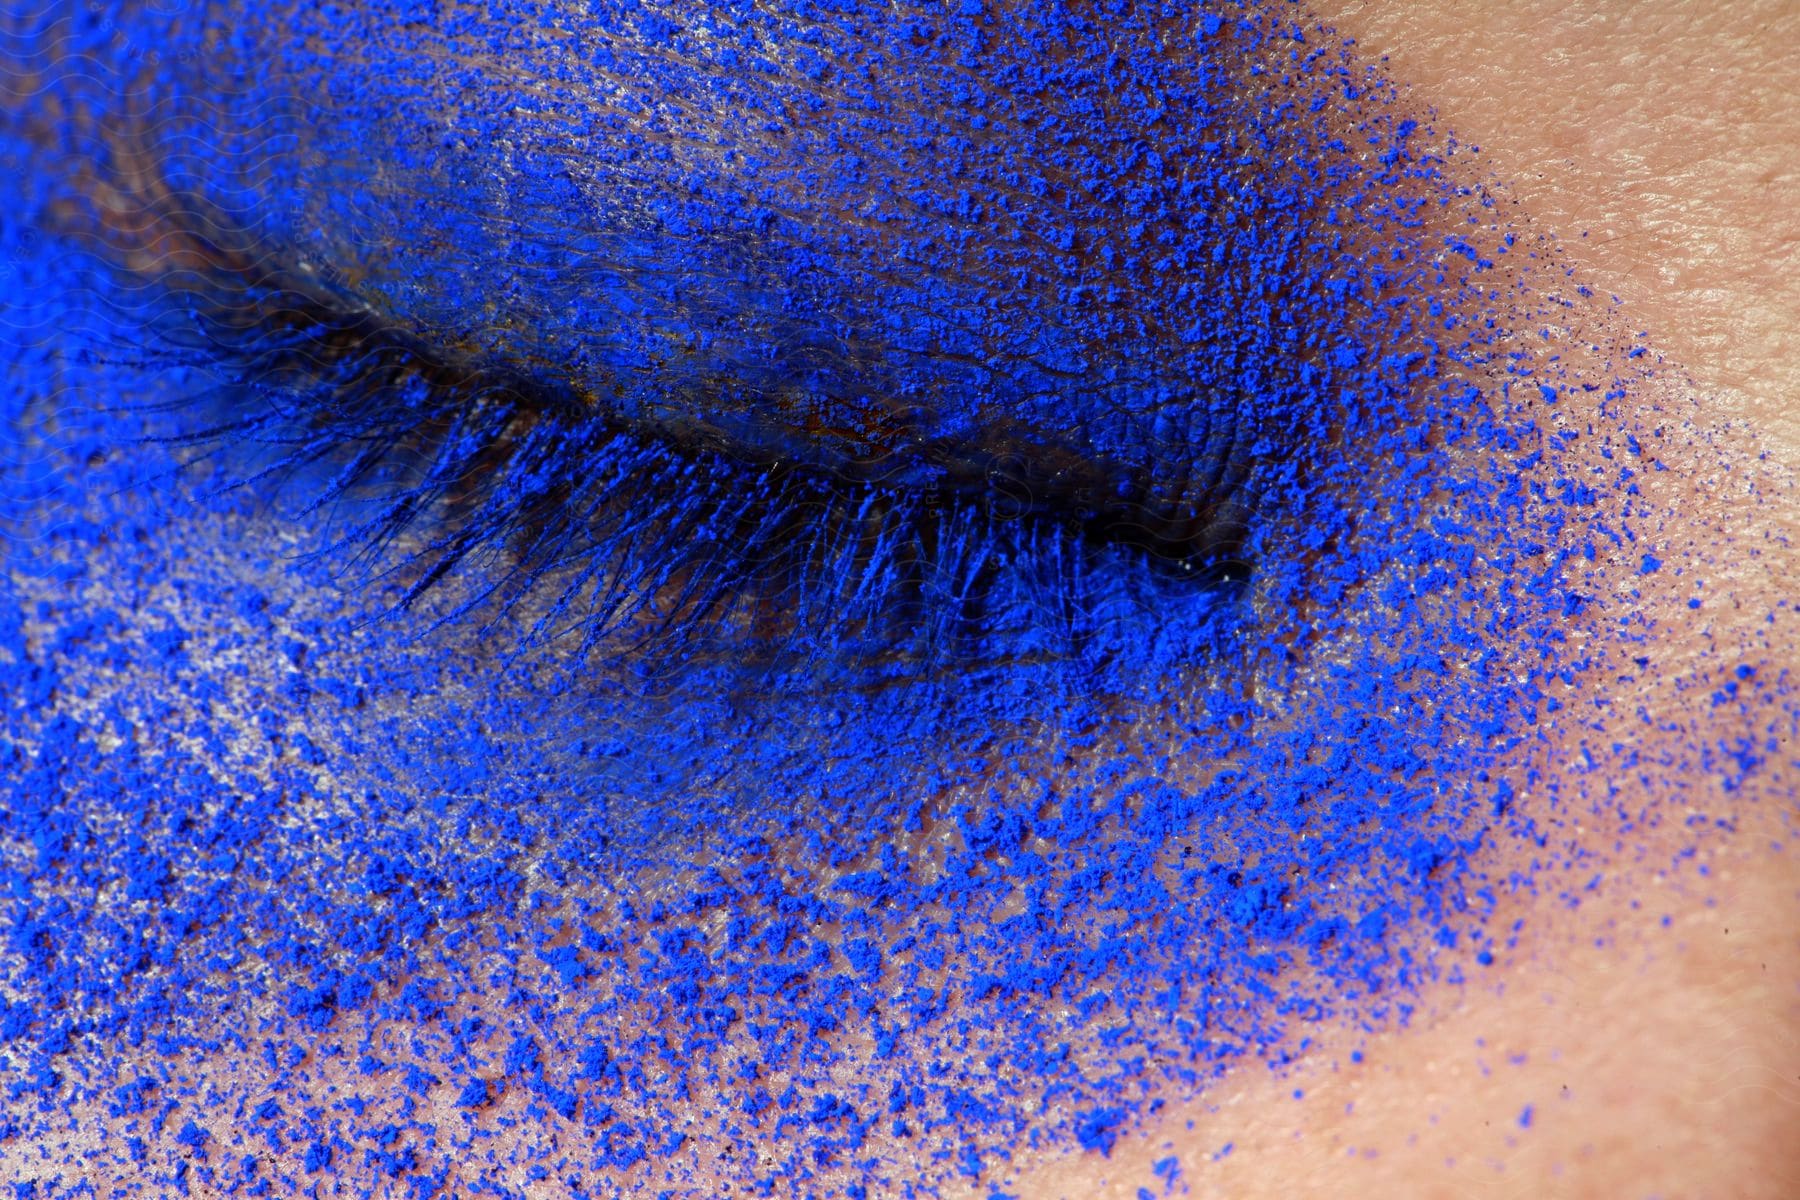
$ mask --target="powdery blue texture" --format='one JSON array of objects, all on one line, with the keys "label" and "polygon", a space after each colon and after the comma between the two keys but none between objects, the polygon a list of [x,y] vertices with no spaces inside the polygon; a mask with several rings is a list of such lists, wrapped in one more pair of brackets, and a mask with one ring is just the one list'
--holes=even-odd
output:
[{"label": "powdery blue texture", "polygon": [[[1302,1054],[1313,1022],[1403,1022],[1418,986],[1482,970],[1513,931],[1485,922],[1505,887],[1470,868],[1485,840],[1522,833],[1505,764],[1596,660],[1564,643],[1586,564],[1633,539],[1602,515],[1643,454],[1602,427],[1607,474],[1553,477],[1572,441],[1545,413],[1578,392],[1623,397],[1637,370],[1512,352],[1507,323],[1531,311],[1507,259],[1535,252],[1501,225],[1452,142],[1402,114],[1384,82],[1286,3],[1160,13],[1053,6],[597,8],[581,18],[499,1],[203,14],[171,31],[154,11],[26,25],[4,146],[8,393],[0,657],[6,700],[0,1138],[48,1140],[70,1113],[105,1114],[96,1146],[38,1173],[43,1196],[121,1171],[158,1190],[294,1194],[654,1194],[718,1171],[769,1193],[877,1195],[1002,1183],[1018,1149],[1065,1145],[1105,1154],[1157,1095],[1194,1093],[1236,1063]],[[646,643],[595,617],[595,588],[697,545],[724,601],[705,623],[677,604]],[[270,292],[305,299],[304,320],[270,323]],[[1112,497],[1062,487],[1092,462]],[[102,185],[140,222],[95,218]],[[770,540],[745,542],[742,514],[769,514]],[[609,477],[607,453],[652,464]],[[1166,570],[1194,549],[1198,579]]]}]

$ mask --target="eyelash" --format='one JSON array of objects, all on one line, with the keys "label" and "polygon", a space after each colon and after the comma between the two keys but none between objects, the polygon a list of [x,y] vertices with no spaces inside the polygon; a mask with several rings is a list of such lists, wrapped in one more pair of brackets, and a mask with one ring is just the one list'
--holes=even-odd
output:
[{"label": "eyelash", "polygon": [[1006,511],[1026,477],[999,479],[1016,490],[942,494],[829,475],[809,465],[744,459],[719,444],[639,429],[594,407],[548,374],[445,350],[379,317],[315,276],[276,268],[209,229],[203,267],[168,278],[151,327],[178,357],[222,376],[208,418],[172,437],[212,458],[243,442],[263,448],[267,460],[225,472],[219,490],[307,483],[296,521],[343,520],[316,551],[351,564],[356,573],[405,581],[395,611],[409,608],[467,564],[476,583],[436,621],[523,615],[528,644],[578,637],[575,653],[631,660],[640,672],[721,650],[741,664],[768,664],[796,654],[930,670],[1041,657],[1102,661],[1133,619],[1183,603],[1185,617],[1222,610],[1249,572],[1240,558],[1245,467],[1237,460],[1178,463],[1205,488],[1195,507],[1155,510],[1149,501],[1115,503],[1107,512],[1076,511],[1064,500]]}]

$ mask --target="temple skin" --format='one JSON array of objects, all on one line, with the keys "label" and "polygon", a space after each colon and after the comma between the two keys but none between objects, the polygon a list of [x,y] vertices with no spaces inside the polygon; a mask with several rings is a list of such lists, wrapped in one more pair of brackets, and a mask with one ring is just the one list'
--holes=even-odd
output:
[{"label": "temple skin", "polygon": [[[1663,885],[1635,837],[1620,886],[1566,916],[1556,887],[1511,899],[1533,932],[1509,951],[1506,984],[1429,992],[1413,1023],[1365,1042],[1326,1038],[1276,1086],[1247,1071],[1173,1105],[1105,1158],[1051,1158],[1007,1186],[1021,1196],[1130,1194],[1159,1180],[1151,1164],[1173,1154],[1196,1192],[1234,1195],[1361,1192],[1382,1183],[1401,1192],[1465,1186],[1473,1179],[1536,1177],[1551,1194],[1604,1195],[1627,1189],[1781,1195],[1791,1189],[1792,1065],[1795,972],[1791,871],[1777,849],[1792,800],[1791,778],[1774,772],[1728,800],[1740,835],[1709,847],[1714,875]],[[1708,626],[1693,626],[1686,592],[1641,583],[1636,561],[1618,564],[1619,587],[1639,587],[1658,626],[1655,677],[1619,687],[1690,741],[1699,722],[1728,722],[1688,680],[1710,677],[1721,659],[1752,664],[1766,676],[1795,661],[1792,625],[1762,628],[1791,562],[1782,546],[1759,543],[1760,560],[1734,550],[1746,540],[1792,528],[1795,511],[1781,468],[1797,450],[1781,437],[1779,396],[1791,395],[1778,337],[1793,321],[1770,321],[1730,356],[1733,390],[1713,387],[1705,345],[1683,342],[1685,293],[1634,298],[1625,320],[1652,329],[1668,363],[1631,422],[1642,433],[1662,420],[1692,422],[1695,448],[1665,456],[1671,467],[1643,488],[1668,551],[1658,580],[1667,583],[1681,565],[1706,564]],[[1627,45],[1592,37],[1585,70],[1538,73],[1527,50],[1557,32],[1530,13],[1434,17],[1423,5],[1386,36],[1397,75],[1422,80],[1457,73],[1453,92],[1425,95],[1464,136],[1479,141],[1527,209],[1557,211],[1566,241],[1583,225],[1584,188],[1560,183],[1564,166],[1534,181],[1529,164],[1574,159],[1582,182],[1580,146],[1544,145],[1549,124],[1481,105],[1494,94],[1556,96],[1566,73],[1630,88],[1642,74]],[[1778,206],[1712,186],[1686,239],[1661,222],[1663,268],[1703,273],[1720,243],[1780,246]],[[1730,23],[1681,41],[1657,73],[1658,80],[1745,78],[1782,39],[1734,41]],[[1763,123],[1721,119],[1708,129],[1721,156],[1748,162],[1790,143]],[[1741,304],[1794,313],[1778,258],[1745,250],[1767,273],[1737,272],[1731,285]],[[1584,264],[1599,295],[1644,256],[1625,235]],[[1699,764],[1666,768],[1655,789],[1708,787]],[[1632,907],[1665,888],[1675,923],[1663,929]],[[1636,145],[1656,147],[1669,128],[1652,112],[1634,124]],[[1577,330],[1614,319],[1602,304],[1571,319]],[[1618,848],[1602,827],[1580,831],[1600,851]],[[1720,442],[1697,436],[1731,419],[1743,423]],[[1709,482],[1737,470],[1755,484],[1723,489]],[[1481,29],[1483,55],[1457,54]],[[1335,17],[1345,32],[1358,32],[1355,12]],[[1684,844],[1679,829],[1664,831],[1671,853]],[[1702,190],[1703,179],[1686,176],[1670,186]],[[1509,40],[1507,22],[1516,19],[1530,32]]]}]

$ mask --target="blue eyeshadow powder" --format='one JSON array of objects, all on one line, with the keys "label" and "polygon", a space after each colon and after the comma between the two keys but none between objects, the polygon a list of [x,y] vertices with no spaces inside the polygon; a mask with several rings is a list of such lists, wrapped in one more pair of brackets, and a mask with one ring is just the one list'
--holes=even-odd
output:
[{"label": "blue eyeshadow powder", "polygon": [[[578,19],[520,0],[461,7],[392,1],[225,14],[171,28],[155,11],[61,16],[4,48],[45,87],[2,132],[7,455],[0,462],[0,777],[0,1145],[54,1144],[74,1114],[106,1114],[95,1148],[31,1168],[43,1198],[121,1173],[157,1193],[588,1196],[678,1194],[715,1169],[759,1194],[909,1195],[1005,1187],[1014,1153],[1062,1147],[1105,1155],[1160,1095],[1193,1095],[1242,1062],[1287,1062],[1321,1021],[1372,1029],[1406,1021],[1421,987],[1485,968],[1517,931],[1488,921],[1511,888],[1475,866],[1495,838],[1534,836],[1513,765],[1586,678],[1619,666],[1566,631],[1600,602],[1583,580],[1598,552],[1661,566],[1611,514],[1643,459],[1609,414],[1649,369],[1617,354],[1546,364],[1511,347],[1539,303],[1519,258],[1559,276],[1551,246],[1507,228],[1466,149],[1406,114],[1391,84],[1295,6],[1270,0],[1177,13],[1057,5],[616,7]],[[1234,462],[1237,579],[1151,587],[1121,554],[1079,598],[1089,639],[1077,653],[1044,634],[1058,592],[1006,574],[957,653],[933,660],[850,653],[821,639],[746,671],[730,634],[651,674],[545,634],[540,593],[462,611],[497,559],[473,558],[399,613],[418,527],[386,546],[333,540],[393,493],[333,494],[338,458],[257,478],[280,448],[174,438],[190,420],[251,412],[268,396],[180,342],[183,260],[141,261],[186,197],[396,326],[565,387],[634,421],[688,422],[823,455],[740,395],[937,439],[1005,427],[1174,474]],[[94,206],[105,185],[155,217],[141,239]],[[1599,414],[1584,432],[1565,422],[1579,396]]]}]

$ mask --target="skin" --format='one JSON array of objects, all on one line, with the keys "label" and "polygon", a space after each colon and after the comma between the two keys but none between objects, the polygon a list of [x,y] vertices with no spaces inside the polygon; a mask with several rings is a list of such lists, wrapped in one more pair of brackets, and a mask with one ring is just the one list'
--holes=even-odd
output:
[{"label": "skin", "polygon": [[[1678,822],[1620,837],[1592,818],[1576,830],[1545,808],[1545,826],[1600,851],[1611,882],[1573,909],[1547,876],[1532,894],[1510,894],[1493,923],[1524,918],[1526,934],[1504,953],[1493,983],[1429,988],[1405,1028],[1327,1032],[1287,1071],[1238,1070],[1197,1097],[1178,1098],[1102,1158],[1094,1154],[1021,1156],[1010,1191],[1024,1197],[1135,1195],[1167,1154],[1181,1158],[1183,1182],[1197,1195],[1415,1194],[1792,1195],[1800,1178],[1792,1133],[1800,1124],[1800,946],[1790,854],[1778,848],[1792,816],[1792,778],[1775,771],[1722,798],[1698,766],[1663,773],[1646,803],[1687,787],[1697,808],[1728,804],[1737,834],[1702,843],[1708,876],[1667,870],[1669,857],[1694,840]],[[1324,7],[1319,14],[1377,54],[1462,138],[1482,143],[1489,168],[1538,226],[1560,235],[1571,262],[1600,298],[1616,292],[1624,305],[1586,304],[1571,319],[1578,332],[1647,328],[1664,362],[1625,420],[1634,429],[1679,421],[1685,435],[1643,489],[1665,556],[1665,572],[1642,584],[1620,560],[1613,583],[1642,589],[1641,610],[1654,625],[1657,671],[1633,681],[1588,685],[1617,705],[1609,732],[1636,737],[1648,757],[1755,724],[1750,714],[1707,706],[1705,681],[1741,661],[1768,675],[1800,659],[1795,623],[1764,625],[1795,567],[1791,552],[1761,535],[1795,528],[1800,510],[1785,469],[1800,462],[1800,429],[1787,414],[1796,391],[1800,226],[1786,151],[1800,136],[1794,67],[1782,61],[1797,32],[1789,4],[1747,4],[1701,18],[1672,3],[1619,6],[1616,13],[1577,20],[1549,5],[1445,5]],[[1582,728],[1558,722],[1531,752],[1548,778],[1567,770]],[[1705,622],[1688,618],[1684,568],[1709,579]],[[1532,847],[1498,841],[1486,866],[1500,875],[1530,856]],[[1641,705],[1659,718],[1647,735],[1624,713]],[[1523,1105],[1535,1107],[1529,1130],[1518,1124]]]},{"label": "skin", "polygon": [[[1552,896],[1519,906],[1534,932],[1520,948],[1504,986],[1438,994],[1427,1017],[1376,1039],[1359,1066],[1328,1052],[1280,1079],[1246,1071],[1197,1103],[1181,1104],[1109,1162],[1056,1163],[1031,1179],[1022,1196],[1132,1196],[1158,1157],[1177,1152],[1185,1163],[1233,1142],[1232,1155],[1187,1175],[1196,1195],[1786,1196],[1800,1186],[1800,948],[1791,855],[1776,847],[1792,814],[1792,788],[1780,782],[1732,806],[1748,818],[1741,837],[1712,849],[1712,879],[1696,889],[1654,871],[1571,914]],[[1570,259],[1594,286],[1620,295],[1633,326],[1648,329],[1673,366],[1654,405],[1731,435],[1726,447],[1669,479],[1657,498],[1667,528],[1694,562],[1716,562],[1760,532],[1795,529],[1800,511],[1788,474],[1800,457],[1796,331],[1800,326],[1800,187],[1787,151],[1800,136],[1791,48],[1800,32],[1800,12],[1777,0],[1703,11],[1677,2],[1595,6],[1580,15],[1558,4],[1344,5],[1324,14],[1433,104],[1445,125],[1482,144],[1521,205],[1563,236]],[[1792,552],[1736,573],[1717,624],[1662,636],[1667,672],[1645,701],[1673,721],[1695,718],[1701,698],[1680,692],[1792,585]],[[1715,487],[1720,468],[1747,471],[1771,490],[1757,505]],[[1765,649],[1770,662],[1795,662],[1793,629]],[[1516,1123],[1522,1103],[1538,1099],[1529,1133]],[[1675,917],[1669,929],[1644,918],[1659,905]],[[1663,612],[1678,627],[1680,602],[1668,596]]]}]

